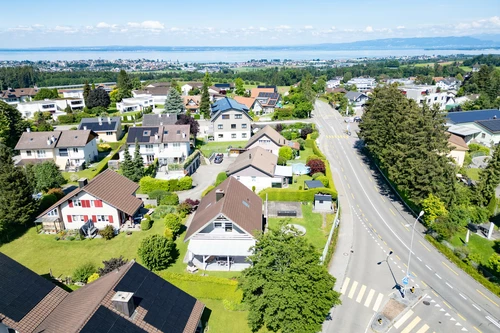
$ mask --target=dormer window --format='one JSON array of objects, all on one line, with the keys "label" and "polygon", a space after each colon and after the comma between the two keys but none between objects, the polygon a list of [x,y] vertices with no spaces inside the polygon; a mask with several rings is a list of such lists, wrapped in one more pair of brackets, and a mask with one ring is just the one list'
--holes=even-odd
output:
[{"label": "dormer window", "polygon": [[180,130],[177,130],[177,135],[180,135]]},{"label": "dormer window", "polygon": [[168,135],[168,130],[164,130],[163,134],[164,132],[164,135]]}]

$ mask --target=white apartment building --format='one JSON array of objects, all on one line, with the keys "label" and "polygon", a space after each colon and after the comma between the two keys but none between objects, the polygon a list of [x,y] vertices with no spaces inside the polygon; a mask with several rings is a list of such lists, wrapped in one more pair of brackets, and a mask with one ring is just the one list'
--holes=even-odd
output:
[{"label": "white apartment building", "polygon": [[151,106],[154,111],[155,107],[154,99],[151,94],[138,94],[131,98],[125,98],[120,102],[116,104],[117,110],[122,113],[127,112],[142,111],[146,108]]},{"label": "white apartment building", "polygon": [[362,92],[373,89],[375,88],[377,84],[375,79],[373,78],[366,78],[361,77],[357,78],[354,78],[350,80],[345,84],[350,85],[356,85],[358,91]]},{"label": "white apartment building", "polygon": [[440,110],[446,110],[446,105],[450,97],[448,93],[444,92],[437,92],[437,87],[435,86],[419,85],[421,86],[416,85],[414,86],[405,86],[399,88],[403,93],[406,97],[414,100],[420,105],[426,104],[431,106],[438,103]]},{"label": "white apartment building", "polygon": [[38,101],[31,101],[22,103],[18,103],[16,106],[21,113],[24,118],[29,119],[33,118],[36,112],[50,112],[54,120],[57,120],[57,117],[61,115],[66,115],[65,109],[69,106],[73,110],[80,110],[85,107],[84,98],[66,98],[64,99],[55,99],[51,100],[47,99]]},{"label": "white apartment building", "polygon": [[248,113],[249,109],[244,105],[237,102],[233,99],[225,97],[225,98],[216,101],[212,106],[211,128],[208,131],[208,136],[213,137],[214,141],[236,141],[249,140],[251,133],[251,125],[252,119]]}]

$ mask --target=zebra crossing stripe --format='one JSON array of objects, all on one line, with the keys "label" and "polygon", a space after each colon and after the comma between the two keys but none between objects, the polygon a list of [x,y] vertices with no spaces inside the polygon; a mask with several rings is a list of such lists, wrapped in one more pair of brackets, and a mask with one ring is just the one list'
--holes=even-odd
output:
[{"label": "zebra crossing stripe", "polygon": [[349,283],[350,282],[350,278],[348,277],[346,277],[343,284],[340,292],[341,294],[345,294],[346,291]]},{"label": "zebra crossing stripe", "polygon": [[365,307],[369,307],[370,304],[375,293],[375,290],[373,289],[371,289],[368,294],[367,298],[364,304]]},{"label": "zebra crossing stripe", "polygon": [[416,333],[425,333],[429,328],[430,327],[426,324],[420,328]]},{"label": "zebra crossing stripe", "polygon": [[421,321],[420,317],[417,316],[417,317],[413,319],[413,321],[400,333],[408,333]]},{"label": "zebra crossing stripe", "polygon": [[394,324],[394,326],[397,330],[400,326],[402,326],[406,320],[413,315],[413,311],[411,310],[410,310],[405,314]]},{"label": "zebra crossing stripe", "polygon": [[375,311],[378,311],[378,307],[379,308],[383,298],[383,294],[381,293],[380,292],[377,298],[373,307],[374,312]]},{"label": "zebra crossing stripe", "polygon": [[357,299],[356,297],[356,302],[360,303],[364,295],[366,288],[365,284],[364,286],[363,284],[362,286],[359,293],[358,294]]},{"label": "zebra crossing stripe", "polygon": [[348,296],[351,300],[352,299],[356,290],[358,283],[357,281],[354,281],[349,292]]}]

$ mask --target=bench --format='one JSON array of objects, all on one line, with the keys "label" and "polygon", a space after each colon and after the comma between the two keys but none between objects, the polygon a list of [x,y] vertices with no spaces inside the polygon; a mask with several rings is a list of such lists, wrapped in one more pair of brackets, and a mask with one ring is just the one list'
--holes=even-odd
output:
[{"label": "bench", "polygon": [[293,211],[289,210],[288,211],[284,210],[281,210],[277,211],[277,216],[282,217],[282,216],[291,217],[297,217],[297,211]]}]

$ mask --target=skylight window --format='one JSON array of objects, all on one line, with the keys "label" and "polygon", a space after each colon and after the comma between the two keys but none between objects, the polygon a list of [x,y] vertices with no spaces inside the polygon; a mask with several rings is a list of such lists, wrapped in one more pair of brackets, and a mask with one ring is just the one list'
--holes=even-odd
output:
[{"label": "skylight window", "polygon": [[242,201],[243,205],[245,205],[248,209],[249,207],[249,203],[247,201],[243,200]]},{"label": "skylight window", "polygon": [[143,136],[150,136],[150,131],[148,130],[144,131],[143,132]]}]

